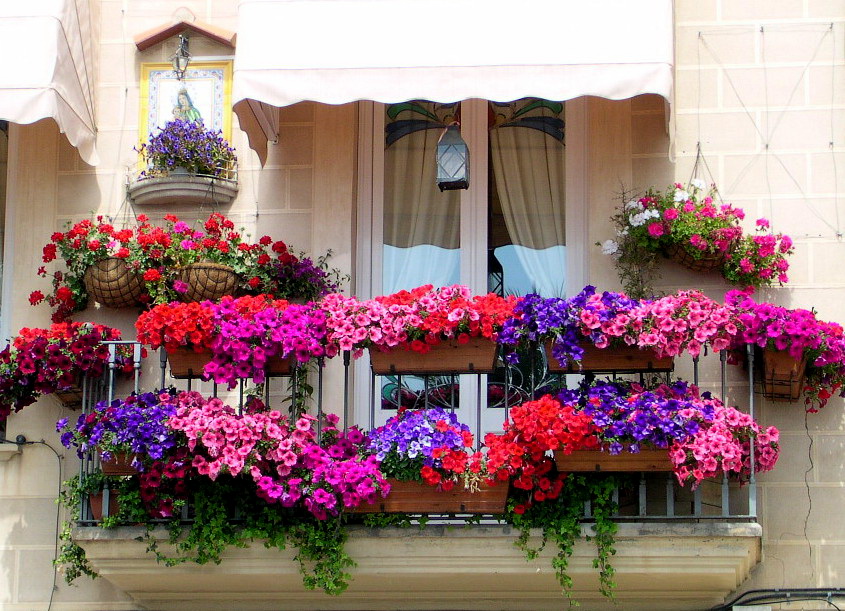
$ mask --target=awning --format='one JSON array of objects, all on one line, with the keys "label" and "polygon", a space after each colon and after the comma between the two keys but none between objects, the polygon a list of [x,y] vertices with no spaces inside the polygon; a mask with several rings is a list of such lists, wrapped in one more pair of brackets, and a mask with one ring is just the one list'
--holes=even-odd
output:
[{"label": "awning", "polygon": [[3,67],[0,71],[0,119],[21,124],[29,124],[45,118],[54,119],[71,144],[77,148],[86,163],[93,165],[99,162],[95,147],[95,129],[93,95],[93,65],[92,24],[87,0],[39,0],[19,1],[7,0],[0,3],[0,57],[4,58]]},{"label": "awning", "polygon": [[521,4],[503,0],[240,0],[239,27],[234,73],[233,100],[242,124],[252,125],[251,144],[265,136],[254,125],[272,123],[270,116],[260,120],[261,109],[249,100],[278,108],[306,100],[338,105],[363,99],[391,103],[415,99],[449,102],[472,98],[508,101],[530,96],[563,101],[588,94],[617,100],[651,92],[670,99],[672,89],[673,29],[672,0],[594,0],[579,2],[560,0],[530,0]]}]

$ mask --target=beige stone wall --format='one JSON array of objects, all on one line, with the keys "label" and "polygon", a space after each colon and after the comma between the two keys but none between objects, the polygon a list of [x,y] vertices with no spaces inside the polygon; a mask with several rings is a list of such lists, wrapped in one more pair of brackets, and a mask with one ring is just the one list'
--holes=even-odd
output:
[{"label": "beige stone wall", "polygon": [[[790,288],[764,291],[764,298],[793,307],[816,307],[823,317],[845,322],[843,246],[845,167],[845,61],[845,5],[839,1],[679,0],[676,4],[676,96],[669,130],[663,99],[651,95],[623,101],[589,100],[586,109],[587,140],[585,144],[588,280],[606,289],[619,286],[608,260],[591,244],[611,236],[607,220],[622,188],[636,190],[690,179],[699,141],[710,171],[727,199],[746,208],[752,217],[765,216],[797,240]],[[237,28],[237,0],[95,0],[99,22],[97,101],[99,167],[86,166],[51,122],[11,127],[6,241],[15,258],[5,261],[11,306],[7,329],[48,324],[48,310],[28,306],[27,293],[42,286],[33,273],[40,263],[40,248],[50,232],[93,211],[124,217],[130,209],[123,198],[138,136],[138,82],[141,62],[166,61],[174,49],[172,40],[139,54],[131,40],[134,34],[191,13],[199,19],[224,28]],[[233,142],[240,157],[240,194],[226,212],[255,236],[267,233],[313,253],[335,250],[334,264],[347,271],[354,269],[356,106],[299,105],[281,111],[279,143],[271,146],[263,169],[234,121]],[[743,588],[841,586],[845,561],[845,524],[836,517],[843,501],[845,421],[842,399],[835,399],[819,414],[805,417],[800,405],[757,404],[760,419],[783,430],[783,454],[777,470],[760,479],[760,518],[764,534],[764,561]],[[62,451],[62,461],[40,444],[16,453],[0,445],[0,609],[44,609],[51,594],[57,482],[75,471],[76,457]],[[75,588],[57,584],[54,609],[135,609],[131,601],[104,581],[80,580]],[[9,436],[20,434],[58,446],[52,423],[66,413],[49,397],[9,420]],[[702,277],[665,266],[661,288],[701,287],[716,298],[728,288],[715,276]],[[131,336],[133,315],[88,311],[86,317],[120,326]],[[232,51],[193,37],[190,51],[196,56],[222,56]],[[747,390],[740,375],[732,371],[731,398],[745,406]],[[337,366],[328,375],[329,389],[341,387]],[[158,217],[171,210],[136,210]],[[675,162],[669,159],[670,131]],[[190,217],[191,210],[173,210]]]}]

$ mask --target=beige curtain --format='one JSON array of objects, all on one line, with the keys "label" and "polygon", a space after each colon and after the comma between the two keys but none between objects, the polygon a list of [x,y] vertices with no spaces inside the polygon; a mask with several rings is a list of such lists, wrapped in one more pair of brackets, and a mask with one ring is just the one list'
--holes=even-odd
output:
[{"label": "beige curtain", "polygon": [[523,248],[516,248],[517,256],[539,292],[547,296],[556,296],[561,292],[564,266],[564,249],[560,247],[565,245],[565,147],[561,142],[539,130],[520,126],[499,126],[490,131],[491,158],[495,182],[506,225],[513,244]]},{"label": "beige curtain", "polygon": [[459,276],[460,258],[460,196],[458,191],[441,192],[436,184],[436,145],[442,129],[425,129],[402,137],[385,150],[384,235],[384,260],[383,289],[386,293],[409,288],[429,282],[437,286],[456,282]]}]

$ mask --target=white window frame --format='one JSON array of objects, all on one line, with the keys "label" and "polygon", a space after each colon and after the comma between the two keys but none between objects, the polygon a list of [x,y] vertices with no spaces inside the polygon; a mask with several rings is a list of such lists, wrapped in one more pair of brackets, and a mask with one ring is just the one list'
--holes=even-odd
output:
[{"label": "white window frame", "polygon": [[[355,288],[358,298],[369,298],[381,294],[383,228],[384,158],[384,103],[359,102],[358,165]],[[461,102],[465,111],[462,115],[472,120],[462,122],[461,133],[469,147],[471,160],[470,189],[460,191],[461,219],[461,283],[467,284],[475,294],[487,293],[487,196],[488,148],[487,100],[472,99]],[[566,287],[569,294],[583,287],[588,276],[588,260],[587,252],[589,232],[587,206],[587,141],[586,132],[587,102],[584,97],[566,101],[565,122],[566,165],[565,182]],[[363,358],[355,361],[354,407],[353,414],[354,422],[371,428],[374,423],[370,422],[371,382],[369,359]],[[465,389],[473,398],[476,391],[474,387]]]}]

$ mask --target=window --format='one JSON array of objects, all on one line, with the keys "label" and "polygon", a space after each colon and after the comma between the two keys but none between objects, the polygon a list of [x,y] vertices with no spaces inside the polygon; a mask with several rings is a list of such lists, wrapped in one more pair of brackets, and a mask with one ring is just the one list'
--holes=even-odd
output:
[{"label": "window", "polygon": [[[523,294],[534,291],[547,296],[565,296],[568,288],[582,286],[569,252],[583,248],[583,213],[575,203],[583,200],[576,150],[583,146],[580,131],[581,101],[564,103],[528,98],[511,102],[465,101],[457,103],[414,101],[388,105],[362,104],[361,159],[358,288],[359,296],[385,294],[429,283],[436,285],[468,284],[475,293]],[[470,189],[440,192],[436,184],[436,144],[445,126],[457,120],[470,151]],[[496,381],[462,375],[458,405],[476,405],[477,384],[493,386]],[[488,417],[462,412],[462,420],[497,429],[503,418],[501,411]],[[359,373],[360,404],[373,405],[372,399],[366,396],[368,371]],[[452,396],[452,380],[428,380],[444,395]],[[389,380],[380,387],[383,399],[399,389],[400,381]],[[404,377],[400,385],[420,394],[424,382]],[[358,422],[381,422],[386,415],[358,414]],[[491,388],[489,404],[493,409],[501,392]],[[575,146],[571,140],[574,122]]]}]

